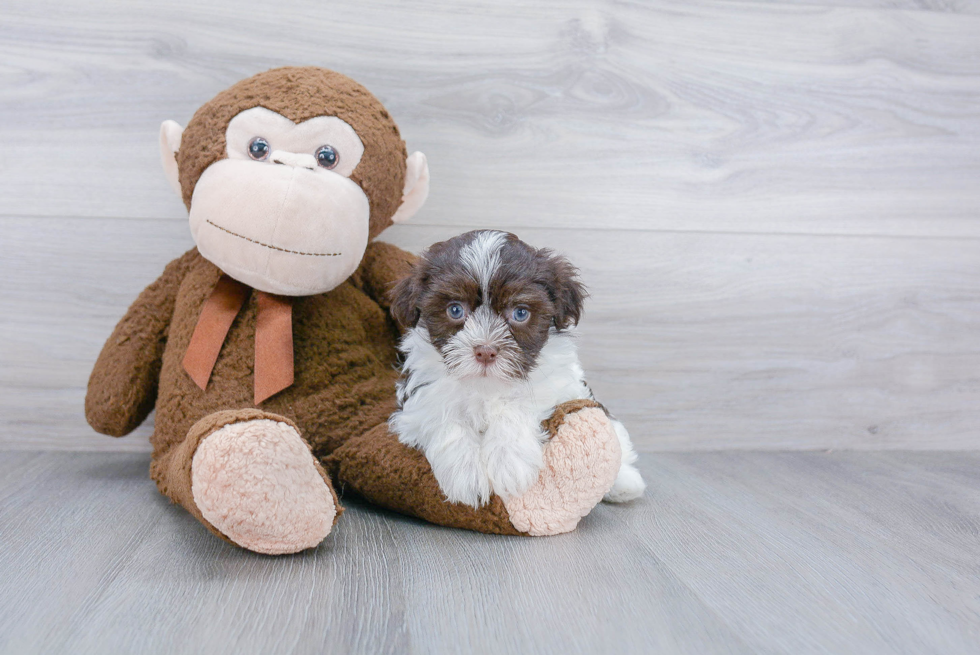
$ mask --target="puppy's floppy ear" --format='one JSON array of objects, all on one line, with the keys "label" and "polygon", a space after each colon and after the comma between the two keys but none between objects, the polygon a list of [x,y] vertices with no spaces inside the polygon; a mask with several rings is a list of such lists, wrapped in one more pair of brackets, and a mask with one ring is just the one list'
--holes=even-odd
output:
[{"label": "puppy's floppy ear", "polygon": [[401,280],[389,291],[390,311],[397,324],[404,329],[415,327],[419,320],[421,312],[419,306],[425,282],[427,264],[424,258],[416,262],[412,268],[411,273],[405,278]]},{"label": "puppy's floppy ear", "polygon": [[589,294],[579,279],[579,270],[564,257],[546,249],[541,249],[538,254],[545,262],[545,284],[555,306],[555,314],[554,318],[555,326],[558,330],[563,330],[573,325],[577,325],[584,311],[584,301]]}]

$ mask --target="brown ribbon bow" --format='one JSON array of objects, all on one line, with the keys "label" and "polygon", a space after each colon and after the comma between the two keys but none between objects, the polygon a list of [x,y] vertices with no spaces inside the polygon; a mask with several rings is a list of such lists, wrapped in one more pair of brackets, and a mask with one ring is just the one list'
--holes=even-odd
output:
[{"label": "brown ribbon bow", "polygon": [[[258,310],[255,338],[254,401],[256,405],[291,385],[294,379],[292,320],[292,305],[290,299],[256,290]],[[223,274],[202,310],[183,361],[183,367],[201,390],[205,389],[229,329],[249,294],[251,288]]]}]

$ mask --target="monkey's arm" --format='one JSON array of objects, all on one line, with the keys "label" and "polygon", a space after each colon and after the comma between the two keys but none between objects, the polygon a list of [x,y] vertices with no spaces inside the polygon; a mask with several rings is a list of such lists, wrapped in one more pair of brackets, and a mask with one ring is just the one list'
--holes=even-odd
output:
[{"label": "monkey's arm", "polygon": [[89,380],[85,402],[86,421],[98,432],[118,437],[128,434],[144,421],[155,403],[163,353],[178,290],[191,262],[199,256],[195,248],[169,263],[161,276],[141,293],[122,318],[105,344],[95,364]]},{"label": "monkey's arm", "polygon": [[408,275],[412,266],[418,257],[395,246],[381,242],[375,241],[368,244],[361,264],[353,276],[353,282],[382,307],[387,311],[390,307],[391,302],[387,294],[394,284]]}]

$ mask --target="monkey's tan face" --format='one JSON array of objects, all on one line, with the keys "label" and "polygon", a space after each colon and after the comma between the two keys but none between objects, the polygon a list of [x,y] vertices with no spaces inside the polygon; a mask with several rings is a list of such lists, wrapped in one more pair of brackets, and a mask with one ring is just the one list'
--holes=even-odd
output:
[{"label": "monkey's tan face", "polygon": [[[407,156],[398,129],[382,105],[364,88],[342,75],[314,67],[290,67],[268,71],[239,82],[199,108],[186,131],[174,121],[163,121],[160,134],[161,159],[167,179],[188,206],[191,232],[202,255],[237,280],[268,293],[299,296],[329,292],[345,281],[359,267],[369,239],[391,224],[407,221],[421,208],[429,192],[429,172],[425,156],[418,151]],[[294,122],[286,116],[311,118]]]},{"label": "monkey's tan face", "polygon": [[310,295],[330,291],[348,278],[358,267],[369,239],[370,202],[361,187],[349,178],[363,155],[364,146],[352,127],[337,117],[318,117],[299,124],[265,108],[258,107],[241,112],[231,120],[226,131],[227,157],[207,167],[194,188],[189,217],[192,234],[202,255],[231,276],[259,290],[282,295]]}]

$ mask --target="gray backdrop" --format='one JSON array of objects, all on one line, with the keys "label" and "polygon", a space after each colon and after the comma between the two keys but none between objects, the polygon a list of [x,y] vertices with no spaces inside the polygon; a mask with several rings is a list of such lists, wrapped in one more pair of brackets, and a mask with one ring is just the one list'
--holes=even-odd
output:
[{"label": "gray backdrop", "polygon": [[185,124],[196,107],[233,82],[273,66],[313,63],[343,71],[368,86],[396,116],[409,147],[428,154],[432,176],[431,200],[410,225],[387,231],[382,238],[413,250],[477,226],[510,229],[532,244],[559,248],[580,266],[593,295],[582,327],[581,351],[596,393],[627,423],[642,450],[745,448],[974,448],[977,444],[980,397],[980,20],[977,3],[901,0],[782,2],[406,2],[312,3],[299,0],[142,3],[94,1],[5,0],[0,13],[0,400],[0,448],[147,450],[148,426],[124,441],[95,435],[84,422],[82,406],[87,375],[104,339],[137,293],[191,243],[184,208],[163,179],[157,152],[158,124],[169,117]]}]

